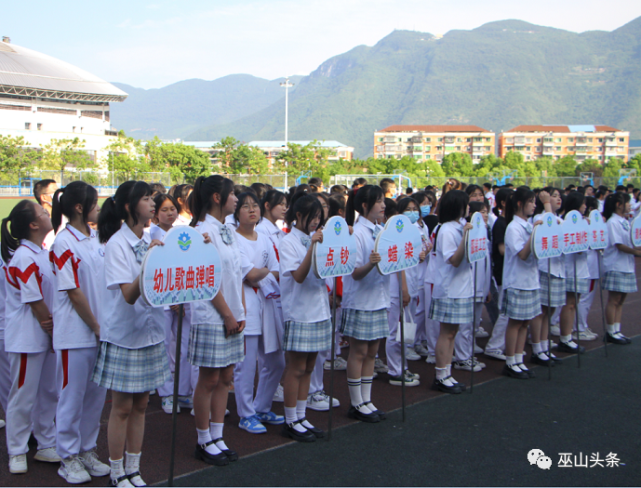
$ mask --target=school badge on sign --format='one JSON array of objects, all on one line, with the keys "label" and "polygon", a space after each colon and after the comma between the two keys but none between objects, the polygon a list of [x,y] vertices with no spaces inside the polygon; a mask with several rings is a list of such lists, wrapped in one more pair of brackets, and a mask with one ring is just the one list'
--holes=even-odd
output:
[{"label": "school badge on sign", "polygon": [[590,246],[588,240],[589,227],[587,221],[584,219],[579,211],[573,210],[566,214],[562,226],[563,254],[569,254],[587,251]]},{"label": "school badge on sign", "polygon": [[212,300],[217,293],[221,285],[222,275],[222,268],[220,258],[216,248],[213,244],[205,244],[203,236],[192,227],[181,226],[170,229],[164,239],[165,246],[155,246],[146,255],[142,263],[140,283],[141,291],[144,300],[153,307],[157,307],[204,300]]},{"label": "school badge on sign", "polygon": [[603,217],[599,211],[595,209],[590,213],[589,218],[590,219],[589,226],[588,237],[590,248],[595,250],[604,249],[608,246],[609,239],[608,238],[608,229]]},{"label": "school badge on sign", "polygon": [[354,236],[350,234],[348,225],[343,218],[336,216],[329,219],[326,223],[323,229],[323,242],[315,244],[314,250],[312,255],[313,261],[312,265],[315,275],[320,278],[329,278],[347,275],[351,274],[354,270],[357,256],[357,249],[356,240]]},{"label": "school badge on sign", "polygon": [[485,259],[488,253],[488,242],[487,225],[486,227],[482,214],[479,212],[475,212],[470,221],[473,227],[467,234],[466,247],[466,255],[469,263],[473,263]]},{"label": "school badge on sign", "polygon": [[562,239],[562,230],[561,225],[558,220],[557,216],[549,212],[542,215],[542,223],[533,228],[532,239],[532,251],[537,259],[547,259],[560,256],[563,252]]},{"label": "school badge on sign", "polygon": [[376,239],[374,250],[381,255],[381,262],[377,263],[378,270],[381,274],[386,275],[404,270],[419,265],[419,255],[422,250],[422,240],[421,233],[417,227],[413,225],[409,219],[404,215],[397,215],[389,218],[385,226],[384,230],[379,233]]}]

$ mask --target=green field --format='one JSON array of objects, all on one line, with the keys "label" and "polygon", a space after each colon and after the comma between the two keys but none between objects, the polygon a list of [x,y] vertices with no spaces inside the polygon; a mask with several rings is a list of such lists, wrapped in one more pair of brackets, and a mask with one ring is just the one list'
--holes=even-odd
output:
[{"label": "green field", "polygon": [[[32,197],[27,197],[23,198],[0,198],[0,219],[3,219],[8,216],[13,207],[22,199],[30,199],[34,201],[36,200]],[[106,197],[99,198],[99,203],[101,203]]]}]

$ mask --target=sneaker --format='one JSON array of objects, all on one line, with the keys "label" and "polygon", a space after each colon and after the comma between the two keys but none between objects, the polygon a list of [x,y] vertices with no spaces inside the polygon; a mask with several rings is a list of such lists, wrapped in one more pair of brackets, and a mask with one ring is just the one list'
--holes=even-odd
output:
[{"label": "sneaker", "polygon": [[472,371],[472,368],[474,368],[474,372],[478,372],[482,370],[482,369],[479,364],[474,364],[474,367],[471,359],[467,359],[469,360],[461,361],[455,361],[453,364],[455,369],[459,370]]},{"label": "sneaker", "polygon": [[421,356],[414,351],[414,349],[410,348],[406,348],[405,357],[406,360],[411,361],[416,361],[421,359]]},{"label": "sneaker", "polygon": [[21,455],[9,456],[9,472],[13,474],[22,474],[27,473],[28,468],[27,467],[27,458],[25,453]]},{"label": "sneaker", "polygon": [[193,408],[193,400],[191,396],[179,396],[178,398],[179,410],[182,406],[182,408],[189,409]]},{"label": "sneaker", "polygon": [[[329,397],[324,391],[320,391],[308,395],[307,403],[307,407],[313,410],[318,411],[329,411]],[[333,397],[333,408],[340,406],[339,400]]]},{"label": "sneaker", "polygon": [[549,329],[550,336],[551,335],[556,336],[560,336],[561,334],[559,325],[551,325]]},{"label": "sneaker", "polygon": [[575,331],[572,335],[574,339],[577,339],[577,335],[578,336],[578,340],[583,341],[592,341],[596,340],[599,336],[588,329],[581,331],[577,334]]},{"label": "sneaker", "polygon": [[282,425],[285,421],[285,417],[280,415],[275,414],[274,412],[270,412],[264,413],[256,412],[255,416],[260,422],[264,424],[275,425]]},{"label": "sneaker", "polygon": [[436,356],[432,354],[429,354],[426,359],[425,362],[429,364],[436,364]]},{"label": "sneaker", "polygon": [[420,379],[420,375],[416,373],[410,372],[409,370],[405,370],[405,373],[407,377],[410,377],[416,379]]},{"label": "sneaker", "polygon": [[[229,416],[230,414],[230,413],[229,409],[226,409],[225,412],[225,417]],[[192,408],[191,412],[191,416],[195,416],[195,412],[193,408]],[[211,412],[210,414],[210,421],[211,419]]]},{"label": "sneaker", "polygon": [[375,362],[375,366],[374,371],[377,373],[387,373],[388,371],[388,366],[384,363],[382,359],[376,357]]},{"label": "sneaker", "polygon": [[36,455],[34,457],[35,460],[43,462],[47,462],[52,463],[61,462],[61,459],[56,452],[55,447],[51,447],[49,448],[41,449],[37,451]]},{"label": "sneaker", "polygon": [[90,475],[96,477],[100,477],[107,476],[111,471],[110,466],[100,461],[97,454],[95,450],[91,450],[84,452],[80,453],[79,458],[84,467]]},{"label": "sneaker", "polygon": [[484,349],[479,346],[476,344],[474,344],[474,354],[479,354],[484,352]]},{"label": "sneaker", "polygon": [[279,384],[275,393],[273,397],[273,402],[284,402],[284,391],[283,386]]},{"label": "sneaker", "polygon": [[414,351],[418,354],[423,357],[426,357],[430,355],[426,346],[422,344],[419,344],[414,347]]},{"label": "sneaker", "polygon": [[65,479],[69,484],[77,484],[86,483],[91,481],[91,477],[76,455],[61,461],[58,471],[58,475]]},{"label": "sneaker", "polygon": [[507,357],[503,354],[501,350],[493,350],[489,349],[491,350],[485,350],[484,353],[486,356],[491,357],[495,359],[505,361]]},{"label": "sneaker", "polygon": [[[406,387],[412,387],[420,385],[420,380],[415,378],[407,369],[404,374],[405,384]],[[389,384],[396,386],[400,386],[403,384],[403,380],[400,375],[399,377],[389,376]]]},{"label": "sneaker", "polygon": [[[334,361],[334,370],[337,371],[343,371],[347,369],[347,361],[341,357],[337,357]],[[332,368],[332,362],[328,360],[324,362],[324,370],[331,370]]]},{"label": "sneaker", "polygon": [[262,434],[267,432],[266,428],[259,420],[256,415],[249,417],[241,418],[239,424],[238,424],[241,429],[245,430],[250,433],[255,434]]},{"label": "sneaker", "polygon": [[477,365],[481,367],[481,369],[484,369],[486,366],[487,365],[483,362],[481,362],[475,357],[473,357],[473,364]]},{"label": "sneaker", "polygon": [[489,332],[488,332],[481,326],[479,326],[478,329],[475,334],[477,338],[486,338],[490,336]]},{"label": "sneaker", "polygon": [[[163,411],[167,414],[172,414],[173,412],[173,399],[172,395],[167,397],[163,397],[162,400],[161,406]],[[177,413],[180,413],[180,406],[178,406],[177,409]]]}]

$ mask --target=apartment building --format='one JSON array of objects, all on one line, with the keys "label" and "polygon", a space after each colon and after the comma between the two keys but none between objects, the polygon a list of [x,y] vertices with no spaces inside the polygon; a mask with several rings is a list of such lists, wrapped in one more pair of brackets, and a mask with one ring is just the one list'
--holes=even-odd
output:
[{"label": "apartment building", "polygon": [[555,159],[559,159],[565,156],[571,156],[579,163],[587,159],[594,159],[602,163],[613,157],[626,161],[628,159],[629,133],[609,126],[599,125],[521,125],[499,135],[499,157],[503,158],[509,151],[516,151],[521,153],[525,160],[535,160],[542,157],[551,157]]},{"label": "apartment building", "polygon": [[374,158],[381,158],[394,157],[399,159],[404,156],[409,156],[419,160],[435,160],[440,162],[445,155],[457,152],[468,153],[474,162],[478,162],[483,156],[495,153],[495,133],[474,125],[393,125],[374,133]]}]

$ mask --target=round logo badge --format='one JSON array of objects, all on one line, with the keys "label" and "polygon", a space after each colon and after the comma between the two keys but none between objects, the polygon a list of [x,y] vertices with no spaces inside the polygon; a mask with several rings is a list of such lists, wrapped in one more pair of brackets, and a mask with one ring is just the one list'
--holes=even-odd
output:
[{"label": "round logo badge", "polygon": [[336,235],[340,235],[342,228],[341,223],[338,221],[337,220],[334,226],[334,230],[336,234]]},{"label": "round logo badge", "polygon": [[192,242],[187,233],[183,233],[179,235],[178,245],[182,252],[183,251],[187,251],[190,247]]},{"label": "round logo badge", "polygon": [[400,233],[403,231],[404,225],[402,220],[400,218],[396,223],[396,230]]}]

